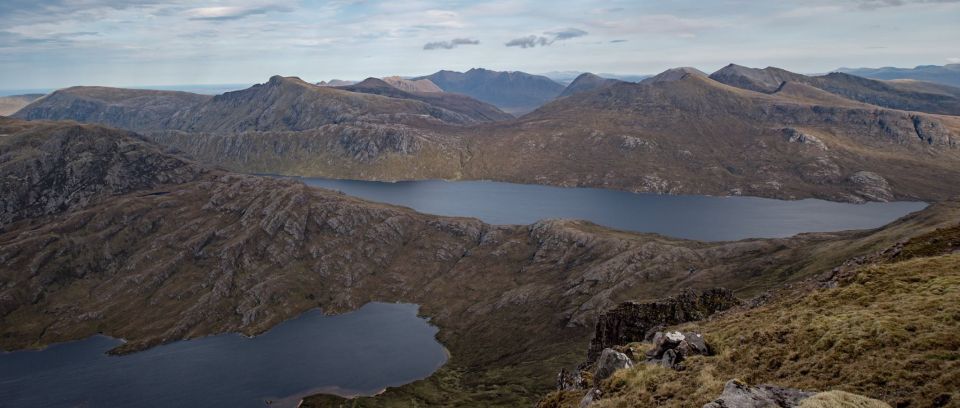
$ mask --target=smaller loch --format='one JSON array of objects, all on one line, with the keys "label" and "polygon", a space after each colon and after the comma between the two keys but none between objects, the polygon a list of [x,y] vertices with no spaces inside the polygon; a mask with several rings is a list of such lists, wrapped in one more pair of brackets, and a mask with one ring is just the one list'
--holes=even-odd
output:
[{"label": "smaller loch", "polygon": [[104,336],[95,336],[79,341],[56,344],[44,349],[0,353],[0,406],[12,408],[31,407],[295,407],[303,396],[319,393],[330,393],[344,396],[373,395],[388,387],[398,386],[429,376],[447,361],[447,352],[435,337],[439,329],[417,315],[418,305],[373,302],[349,313],[327,317],[318,310],[311,310],[258,336],[250,338],[237,334],[226,334],[176,342],[123,356],[106,355],[107,351],[121,344],[120,340]]}]

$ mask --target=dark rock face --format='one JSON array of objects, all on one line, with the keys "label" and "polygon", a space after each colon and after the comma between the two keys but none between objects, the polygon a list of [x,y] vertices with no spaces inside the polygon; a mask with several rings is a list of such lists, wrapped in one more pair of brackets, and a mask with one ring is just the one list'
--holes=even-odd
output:
[{"label": "dark rock face", "polygon": [[726,384],[720,397],[714,401],[704,405],[703,408],[786,408],[798,406],[802,400],[813,396],[815,392],[808,392],[796,389],[785,388],[769,385],[750,386],[738,380],[730,380]]},{"label": "dark rock face", "polygon": [[733,296],[731,291],[719,288],[705,291],[699,294],[694,291],[688,290],[675,297],[651,303],[643,303],[625,302],[598,317],[595,334],[588,349],[588,362],[594,362],[605,348],[643,340],[654,334],[651,330],[663,325],[671,325],[703,319],[714,313],[741,304],[740,300]]}]

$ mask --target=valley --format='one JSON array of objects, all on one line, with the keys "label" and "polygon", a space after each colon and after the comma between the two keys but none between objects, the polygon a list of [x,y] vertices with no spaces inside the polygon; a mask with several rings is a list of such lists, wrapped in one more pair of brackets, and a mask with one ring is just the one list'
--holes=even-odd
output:
[{"label": "valley", "polygon": [[[0,119],[4,203],[0,227],[0,278],[4,283],[0,296],[0,346],[5,350],[33,348],[101,333],[128,341],[112,352],[128,353],[179,340],[229,332],[257,335],[314,307],[333,314],[354,310],[371,301],[416,303],[439,329],[437,338],[450,352],[450,361],[431,377],[353,403],[379,405],[517,406],[533,404],[552,389],[556,372],[581,360],[597,316],[624,300],[652,300],[683,290],[725,286],[743,298],[823,273],[846,260],[882,249],[902,240],[955,224],[960,212],[957,202],[939,202],[879,229],[802,234],[787,238],[705,242],[613,230],[580,220],[543,220],[530,225],[489,225],[475,219],[433,216],[307,186],[294,180],[230,173],[169,152],[132,132],[75,123]],[[305,406],[328,404],[328,397],[307,398]]]},{"label": "valley", "polygon": [[549,1],[225,0],[205,1],[101,0],[8,0],[0,8],[0,408],[960,408],[960,41],[960,0],[737,1]]}]

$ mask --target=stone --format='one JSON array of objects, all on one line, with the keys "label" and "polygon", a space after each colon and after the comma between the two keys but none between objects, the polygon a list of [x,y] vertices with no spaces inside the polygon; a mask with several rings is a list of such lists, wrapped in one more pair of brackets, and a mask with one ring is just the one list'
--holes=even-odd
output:
[{"label": "stone", "polygon": [[633,367],[633,361],[625,354],[608,348],[603,351],[597,363],[593,378],[594,384],[596,384],[612,375],[616,370]]},{"label": "stone", "polygon": [[720,397],[713,401],[704,405],[703,408],[773,408],[778,407],[785,408],[798,406],[801,401],[817,393],[769,385],[751,386],[741,381],[735,379],[727,382]]}]

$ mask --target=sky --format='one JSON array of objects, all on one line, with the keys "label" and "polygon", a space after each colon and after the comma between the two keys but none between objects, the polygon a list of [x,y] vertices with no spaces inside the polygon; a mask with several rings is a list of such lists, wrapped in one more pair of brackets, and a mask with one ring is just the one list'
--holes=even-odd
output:
[{"label": "sky", "polygon": [[730,63],[757,67],[776,66],[802,73],[824,73],[840,67],[912,66],[960,62],[960,0],[723,0],[493,1],[235,0],[231,1],[79,0],[0,0],[0,89],[58,88],[75,85],[135,86],[186,84],[248,84],[264,82],[272,75],[298,76],[309,81],[374,77],[427,75],[441,69],[464,71],[473,67],[524,72],[575,71],[627,74],[655,74],[671,67],[692,66],[710,72]]}]

